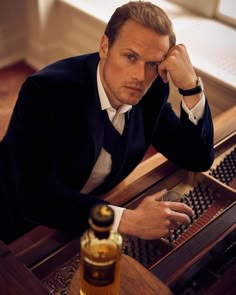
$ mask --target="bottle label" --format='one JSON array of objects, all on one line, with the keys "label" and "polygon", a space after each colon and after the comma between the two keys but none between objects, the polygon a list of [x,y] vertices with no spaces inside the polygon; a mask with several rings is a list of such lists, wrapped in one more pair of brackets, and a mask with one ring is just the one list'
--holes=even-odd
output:
[{"label": "bottle label", "polygon": [[112,283],[114,279],[115,269],[115,262],[114,262],[111,264],[104,266],[99,266],[91,264],[85,261],[84,262],[84,277],[87,282],[92,285],[97,286],[104,286],[108,285]]}]

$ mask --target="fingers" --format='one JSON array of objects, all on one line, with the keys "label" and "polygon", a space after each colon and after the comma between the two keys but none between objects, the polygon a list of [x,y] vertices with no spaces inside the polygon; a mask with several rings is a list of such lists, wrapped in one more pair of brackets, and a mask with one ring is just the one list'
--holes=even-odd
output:
[{"label": "fingers", "polygon": [[180,224],[187,225],[191,224],[191,218],[194,214],[193,210],[190,207],[183,203],[177,202],[162,201],[162,197],[167,193],[167,189],[163,189],[163,190],[153,194],[153,195],[145,197],[138,206],[134,209],[128,209],[124,210],[118,229],[120,233],[126,234],[133,235],[142,239],[158,239],[169,235],[170,230],[174,230],[178,228]]},{"label": "fingers", "polygon": [[162,79],[164,83],[168,83],[168,75],[170,77],[176,87],[184,89],[189,89],[195,87],[197,77],[188,54],[186,47],[182,44],[178,44],[170,49],[165,59],[158,67],[158,73]]},{"label": "fingers", "polygon": [[172,221],[169,226],[169,230],[177,230],[179,228],[179,224],[175,222]]},{"label": "fingers", "polygon": [[194,216],[194,212],[190,207],[185,204],[176,202],[170,202],[169,205],[170,213],[171,211],[169,218],[172,223],[181,224],[185,225],[186,226],[190,224],[191,222],[191,218],[189,218]]},{"label": "fingers", "polygon": [[[163,190],[154,194],[149,197],[152,200],[156,201],[161,201],[162,205],[160,208],[158,204],[159,210],[162,206],[162,210],[168,210],[166,211],[171,213],[169,217],[167,213],[166,219],[169,219],[174,222],[178,223],[182,223],[185,225],[189,225],[187,224],[191,223],[191,218],[189,218],[194,216],[194,212],[190,206],[179,201],[165,201],[164,199],[167,194],[168,190],[164,189]],[[152,206],[156,207],[156,203],[150,206]]]},{"label": "fingers", "polygon": [[151,198],[155,201],[161,201],[163,198],[165,194],[166,196],[167,190],[168,189],[164,189],[160,191],[153,194],[154,195],[148,196]]},{"label": "fingers", "polygon": [[194,212],[191,207],[183,203],[177,202],[167,202],[170,209],[173,211],[187,214],[187,215],[192,217],[194,216]]},{"label": "fingers", "polygon": [[164,63],[162,67],[160,67],[162,64],[162,62],[158,68],[158,73],[164,83],[167,83],[169,81],[168,76],[168,72],[164,67]]},{"label": "fingers", "polygon": [[167,56],[164,60],[164,61],[161,62],[158,67],[158,73],[159,75],[162,79],[164,83],[167,83],[168,81],[168,55]]},{"label": "fingers", "polygon": [[186,47],[182,44],[178,44],[170,49],[165,59],[158,67],[158,72],[162,79],[164,83],[167,83],[168,81],[168,72],[170,71],[178,65],[177,62],[180,58],[180,54],[182,51],[183,50],[182,47],[184,48]]},{"label": "fingers", "polygon": [[173,211],[173,215],[172,219],[173,218],[172,222],[174,222],[178,224],[182,224],[186,226],[190,224],[191,222],[191,220],[189,216],[183,213],[181,213]]}]

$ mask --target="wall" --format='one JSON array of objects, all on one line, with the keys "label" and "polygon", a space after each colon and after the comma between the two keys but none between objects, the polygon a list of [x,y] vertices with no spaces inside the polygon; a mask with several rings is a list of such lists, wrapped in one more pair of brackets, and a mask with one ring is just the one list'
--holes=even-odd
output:
[{"label": "wall", "polygon": [[26,61],[30,64],[39,69],[56,60],[66,57],[86,53],[97,50],[99,45],[100,37],[105,27],[105,23],[97,19],[85,12],[62,1],[48,0],[47,5],[42,5],[42,0],[28,0],[28,20],[29,24],[28,38],[29,42],[26,57]]},{"label": "wall", "polygon": [[[96,51],[99,46],[101,36],[110,15],[118,5],[126,0],[116,0],[112,1],[100,0],[98,5],[94,5],[94,0],[9,0],[0,2],[0,67],[24,58],[34,68],[39,69],[56,60],[70,56]],[[177,42],[186,44],[195,68],[204,79],[209,99],[215,99],[214,106],[220,110],[223,103],[226,109],[235,103],[236,85],[236,30],[214,20],[203,17],[173,3],[162,0],[151,1],[163,8],[172,20],[177,36]],[[180,95],[173,89],[173,98]]]},{"label": "wall", "polygon": [[27,46],[27,29],[26,0],[9,0],[5,1],[0,1],[0,68],[1,68],[9,64],[24,58]]},{"label": "wall", "polygon": [[28,45],[26,53],[26,60],[36,68],[39,69],[53,59],[50,55],[52,55],[51,52],[56,52],[57,42],[56,34],[60,32],[60,30],[57,30],[56,23],[54,20],[54,18],[57,13],[56,1],[52,0],[27,0],[27,7],[28,37]]},{"label": "wall", "polygon": [[182,0],[168,0],[181,5],[189,9],[195,13],[199,14],[206,17],[212,17],[215,15],[217,3],[218,3],[218,0],[200,0],[196,1]]}]

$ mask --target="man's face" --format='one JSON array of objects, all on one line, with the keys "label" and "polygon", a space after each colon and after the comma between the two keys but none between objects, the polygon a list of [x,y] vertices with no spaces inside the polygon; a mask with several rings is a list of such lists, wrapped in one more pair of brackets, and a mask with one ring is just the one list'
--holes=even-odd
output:
[{"label": "man's face", "polygon": [[158,64],[164,60],[169,48],[169,37],[160,35],[153,31],[129,19],[122,27],[114,43],[110,49],[109,46],[109,41],[105,34],[102,38],[99,51],[101,60],[100,63],[100,74],[102,83],[112,106],[117,109],[123,104],[128,104],[133,105],[137,104],[147,91],[158,74]]}]

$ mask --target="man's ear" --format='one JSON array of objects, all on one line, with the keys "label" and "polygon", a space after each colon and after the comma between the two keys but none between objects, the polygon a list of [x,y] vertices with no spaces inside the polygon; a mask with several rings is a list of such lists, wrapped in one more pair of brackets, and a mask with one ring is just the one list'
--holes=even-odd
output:
[{"label": "man's ear", "polygon": [[106,58],[108,53],[109,47],[109,42],[108,37],[104,34],[101,39],[99,50],[99,54],[101,59]]}]

